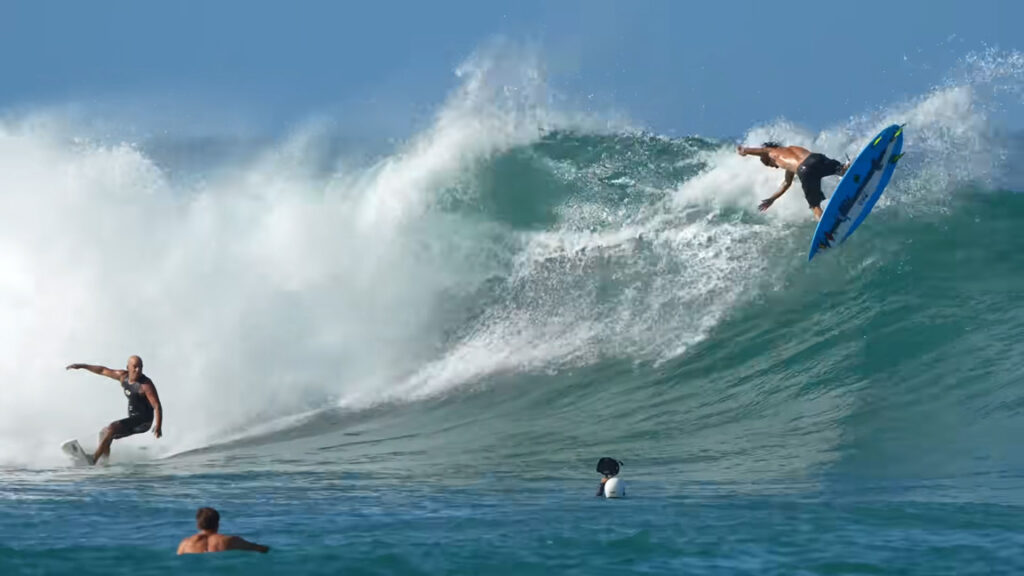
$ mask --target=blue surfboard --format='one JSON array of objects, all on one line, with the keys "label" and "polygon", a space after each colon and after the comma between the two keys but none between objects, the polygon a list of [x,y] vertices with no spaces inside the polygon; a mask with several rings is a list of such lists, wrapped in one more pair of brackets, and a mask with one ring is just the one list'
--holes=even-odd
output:
[{"label": "blue surfboard", "polygon": [[841,180],[828,203],[817,226],[811,242],[808,260],[812,259],[819,250],[837,246],[845,241],[865,219],[883,192],[892,176],[898,160],[902,157],[903,127],[894,124],[884,129],[864,147]]}]

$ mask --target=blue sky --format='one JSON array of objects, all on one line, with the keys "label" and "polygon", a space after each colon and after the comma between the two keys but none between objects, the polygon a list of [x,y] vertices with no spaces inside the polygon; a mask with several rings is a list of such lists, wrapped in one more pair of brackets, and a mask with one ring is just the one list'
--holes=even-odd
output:
[{"label": "blue sky", "polygon": [[[617,109],[657,133],[733,136],[758,123],[782,117],[812,128],[824,127],[873,108],[923,94],[952,75],[965,55],[986,49],[1021,50],[1024,3],[994,0],[917,2],[869,1],[716,2],[599,0],[488,2],[479,1],[259,2],[231,0],[152,2],[113,0],[98,3],[7,0],[0,7],[0,108],[9,110],[74,103],[104,114],[128,113],[186,124],[248,123],[271,131],[316,115],[328,115],[356,129],[397,136],[428,117],[457,82],[452,70],[466,57],[495,37],[538,45],[555,89],[584,106]],[[1008,113],[1008,122],[1024,126],[1019,105]]]}]

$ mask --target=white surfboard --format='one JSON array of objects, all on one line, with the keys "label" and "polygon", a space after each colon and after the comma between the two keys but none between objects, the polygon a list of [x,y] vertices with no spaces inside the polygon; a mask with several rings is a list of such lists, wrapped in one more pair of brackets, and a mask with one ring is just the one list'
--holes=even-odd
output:
[{"label": "white surfboard", "polygon": [[72,459],[75,464],[81,466],[88,466],[92,464],[91,460],[91,456],[84,451],[77,439],[70,439],[61,444],[61,450]]}]

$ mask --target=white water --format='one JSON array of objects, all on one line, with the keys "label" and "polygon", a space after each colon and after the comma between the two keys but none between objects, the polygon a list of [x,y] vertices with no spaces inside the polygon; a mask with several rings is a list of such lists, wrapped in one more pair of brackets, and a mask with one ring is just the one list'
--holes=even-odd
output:
[{"label": "white water", "polygon": [[[430,209],[444,189],[478,162],[537,138],[541,128],[560,121],[545,109],[543,82],[534,64],[482,53],[456,71],[461,83],[427,130],[376,164],[343,173],[321,174],[304,161],[305,133],[242,164],[219,167],[197,184],[179,186],[139,149],[80,140],[77,127],[43,111],[0,124],[0,338],[6,352],[0,360],[0,464],[39,465],[62,463],[58,442],[76,435],[89,450],[100,427],[125,416],[125,402],[115,382],[83,372],[64,372],[64,365],[78,361],[122,369],[129,355],[140,354],[159,391],[166,411],[165,436],[154,449],[165,453],[213,440],[219,433],[352,398],[370,401],[430,357],[437,343],[436,302],[471,289],[498,266],[477,240],[489,225],[458,221]],[[131,454],[133,445],[149,445],[151,438],[137,437],[116,443],[114,453]],[[504,90],[510,79],[520,88],[513,95]]]},{"label": "white water", "polygon": [[[114,381],[62,368],[75,361],[121,368],[130,354],[141,354],[166,406],[165,438],[137,437],[116,443],[114,453],[130,459],[185,449],[314,408],[439,394],[494,372],[558,368],[608,356],[672,358],[703,338],[738,305],[754,296],[764,278],[786,273],[766,263],[765,253],[810,217],[797,186],[761,220],[736,217],[735,208],[750,214],[782,176],[726,148],[704,157],[709,169],[674,190],[653,191],[646,207],[632,214],[574,204],[550,230],[525,232],[435,209],[447,194],[472,194],[471,169],[496,155],[537,141],[543,128],[597,129],[592,123],[550,109],[542,68],[535,58],[484,53],[458,69],[459,86],[429,128],[374,165],[324,175],[303,159],[315,142],[302,133],[244,163],[221,166],[197,183],[179,185],[138,148],[85,141],[80,128],[42,112],[0,124],[0,344],[0,465],[44,466],[63,463],[58,443],[77,435],[89,449],[100,426],[124,416],[125,402]],[[907,157],[940,169],[917,169],[895,180],[887,196],[894,203],[918,194],[948,193],[950,179],[986,177],[992,167],[985,110],[979,108],[974,83],[939,88],[914,102],[897,104],[814,135],[784,120],[750,129],[748,143],[771,138],[837,155],[856,153],[865,138],[890,122],[907,122]],[[505,279],[509,298],[487,310],[452,343],[442,334],[444,309],[495,276]],[[953,150],[967,152],[963,172],[942,168]],[[584,178],[570,169],[562,178]]]}]

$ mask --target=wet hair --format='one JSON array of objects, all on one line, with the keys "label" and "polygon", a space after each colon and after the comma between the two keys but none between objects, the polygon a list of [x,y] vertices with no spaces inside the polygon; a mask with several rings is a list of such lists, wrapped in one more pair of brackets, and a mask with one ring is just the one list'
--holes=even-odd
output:
[{"label": "wet hair", "polygon": [[596,469],[598,472],[607,477],[611,477],[618,474],[622,464],[621,462],[609,457],[602,457],[598,462]]},{"label": "wet hair", "polygon": [[207,507],[203,507],[198,509],[196,516],[197,527],[201,530],[217,531],[219,527],[219,514],[215,509]]},{"label": "wet hair", "polygon": [[[767,152],[763,152],[760,156],[761,163],[768,167],[778,167],[775,163],[769,156]],[[766,149],[777,148],[781,147],[781,145],[774,141],[767,141],[762,144],[762,148]]]}]

